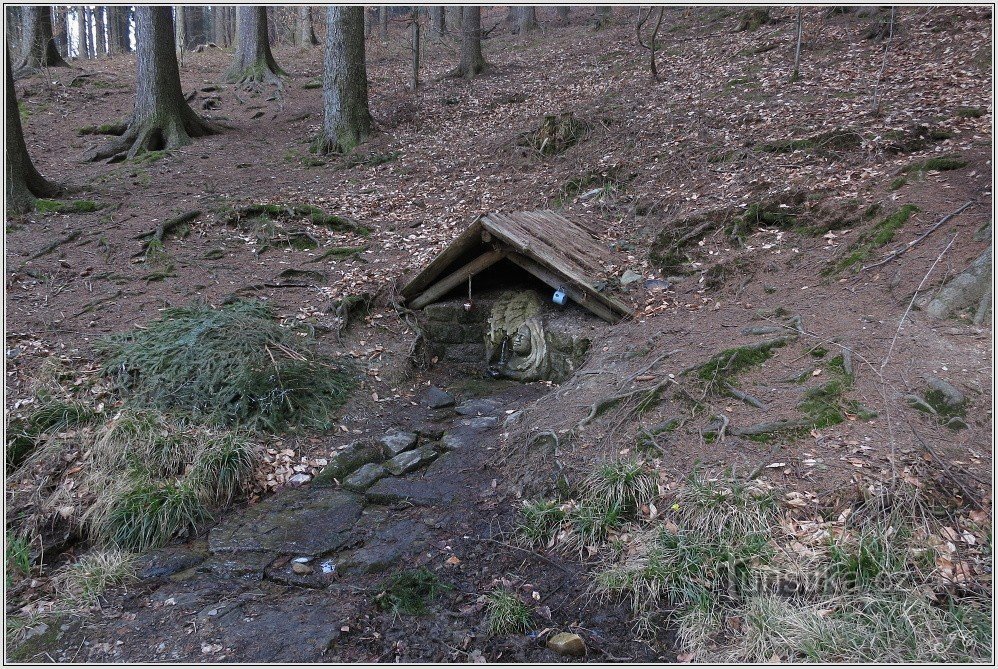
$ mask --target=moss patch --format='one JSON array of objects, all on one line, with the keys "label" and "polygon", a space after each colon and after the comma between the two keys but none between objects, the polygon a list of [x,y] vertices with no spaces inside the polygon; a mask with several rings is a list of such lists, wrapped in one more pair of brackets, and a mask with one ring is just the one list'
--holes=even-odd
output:
[{"label": "moss patch", "polygon": [[761,144],[756,147],[757,151],[769,153],[791,153],[795,151],[806,151],[821,155],[829,155],[854,150],[860,147],[862,143],[862,136],[856,131],[849,129],[835,129],[803,139],[789,139],[777,140]]},{"label": "moss patch", "polygon": [[897,231],[905,224],[912,214],[920,210],[917,206],[908,204],[902,207],[876,225],[869,231],[861,236],[858,241],[849,248],[846,255],[830,268],[823,271],[824,276],[863,264],[876,249],[880,248],[892,241]]},{"label": "moss patch", "polygon": [[722,388],[725,382],[730,382],[740,373],[748,369],[762,364],[774,356],[774,349],[787,345],[788,339],[774,339],[765,342],[727,349],[709,359],[708,361],[692,370],[698,378],[705,382],[710,390],[715,391]]},{"label": "moss patch", "polygon": [[948,171],[960,169],[970,164],[959,156],[941,156],[929,159],[923,162],[912,163],[905,168],[905,173],[914,173],[921,174],[930,171]]},{"label": "moss patch", "polygon": [[76,200],[66,201],[40,198],[35,201],[36,212],[44,214],[50,213],[71,214],[89,213],[101,209],[103,205],[91,200]]}]

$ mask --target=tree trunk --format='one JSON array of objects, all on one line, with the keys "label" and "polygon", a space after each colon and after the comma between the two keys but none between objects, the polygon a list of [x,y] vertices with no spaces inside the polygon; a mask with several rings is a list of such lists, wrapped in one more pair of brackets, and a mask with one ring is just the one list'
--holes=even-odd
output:
[{"label": "tree trunk", "polygon": [[203,6],[187,6],[184,11],[185,19],[185,45],[188,50],[193,50],[208,43],[208,36],[206,22],[206,8]]},{"label": "tree trunk", "polygon": [[387,44],[388,40],[389,13],[387,6],[381,6],[379,10],[379,33],[382,44]]},{"label": "tree trunk", "polygon": [[93,33],[94,33],[94,24],[93,9],[89,6],[85,6],[85,16],[86,38],[88,58],[93,59],[97,58],[96,46]]},{"label": "tree trunk", "polygon": [[598,29],[609,23],[612,17],[612,6],[598,6],[596,10],[596,28]]},{"label": "tree trunk", "polygon": [[174,34],[174,48],[179,65],[183,66],[183,56],[185,49],[186,35],[185,24],[186,26],[185,6],[176,6],[174,9],[174,20],[173,24]]},{"label": "tree trunk", "polygon": [[50,10],[49,6],[25,6],[21,8],[22,24],[22,54],[16,69],[18,77],[26,75],[45,67],[68,66],[59,53],[55,43]]},{"label": "tree trunk", "polygon": [[368,105],[368,88],[365,59],[364,28],[364,8],[359,6],[330,6],[327,10],[327,31],[324,58],[323,100],[324,116],[323,130],[313,147],[319,153],[339,152],[346,153],[365,141],[371,135],[372,123]]},{"label": "tree trunk", "polygon": [[84,15],[84,11],[82,6],[74,6],[75,19],[77,24],[77,37],[76,58],[83,59],[87,58],[86,43],[86,27]]},{"label": "tree trunk", "polygon": [[312,10],[310,6],[301,6],[297,8],[296,42],[300,46],[306,46],[317,45],[318,43],[314,30],[312,18]]},{"label": "tree trunk", "polygon": [[285,74],[277,64],[271,52],[268,34],[267,8],[263,6],[240,6],[236,8],[238,36],[234,62],[226,75],[226,80],[231,83],[271,83],[280,84],[280,75]]},{"label": "tree trunk", "polygon": [[570,11],[570,7],[566,6],[557,6],[557,16],[558,20],[562,23],[566,23],[568,20]]},{"label": "tree trunk", "polygon": [[54,6],[52,10],[53,36],[58,53],[64,59],[69,57],[67,34],[66,7]]},{"label": "tree trunk", "polygon": [[213,42],[220,47],[227,47],[231,45],[231,40],[229,34],[229,13],[233,9],[226,6],[212,6],[213,22]]},{"label": "tree trunk", "polygon": [[129,53],[133,51],[131,43],[131,12],[128,7],[120,6],[111,6],[110,8],[116,28],[115,51],[119,53]]},{"label": "tree trunk", "polygon": [[88,160],[98,160],[112,157],[126,152],[128,159],[147,151],[175,149],[190,143],[191,139],[216,133],[219,129],[200,118],[189,106],[183,96],[175,50],[173,17],[169,6],[140,6],[136,6],[137,88],[134,110],[127,129],[123,135],[105,146],[93,150],[84,157]]},{"label": "tree trunk", "polygon": [[23,32],[23,15],[22,8],[18,6],[6,6],[6,43],[9,49],[13,49],[14,53],[19,55],[24,51],[22,42]]},{"label": "tree trunk", "polygon": [[95,25],[95,57],[100,58],[106,56],[108,52],[106,37],[105,22],[106,8],[103,6],[96,6],[93,10],[93,18]]},{"label": "tree trunk", "polygon": [[534,6],[522,6],[518,8],[517,19],[518,31],[521,34],[535,30],[539,27],[536,20],[536,11]]},{"label": "tree trunk", "polygon": [[33,165],[25,143],[16,96],[11,64],[11,56],[7,48],[6,59],[6,170],[6,195],[8,216],[24,213],[33,209],[36,198],[56,196],[61,189],[41,176]]},{"label": "tree trunk", "polygon": [[431,37],[438,38],[444,34],[445,30],[445,12],[443,6],[429,6],[429,33]]},{"label": "tree trunk", "polygon": [[481,6],[467,6],[463,8],[462,21],[461,60],[457,68],[451,71],[449,75],[455,77],[472,77],[484,71],[487,65],[482,54],[481,43]]},{"label": "tree trunk", "polygon": [[462,20],[463,12],[463,7],[455,5],[447,5],[445,11],[445,25],[447,30],[454,34],[461,34],[463,22]]},{"label": "tree trunk", "polygon": [[411,45],[413,58],[412,63],[412,74],[411,87],[414,92],[418,89],[419,81],[420,53],[421,44],[420,43],[420,31],[419,8],[414,6],[412,13],[411,20],[412,30],[412,41]]}]

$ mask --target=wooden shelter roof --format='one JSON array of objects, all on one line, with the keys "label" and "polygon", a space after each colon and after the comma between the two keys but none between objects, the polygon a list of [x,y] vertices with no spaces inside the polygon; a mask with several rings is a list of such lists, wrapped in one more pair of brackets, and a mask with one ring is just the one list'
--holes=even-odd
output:
[{"label": "wooden shelter roof", "polygon": [[563,287],[572,300],[607,321],[614,322],[632,315],[632,309],[620,300],[600,290],[616,267],[610,251],[600,244],[596,235],[581,225],[553,211],[539,211],[504,213],[489,213],[479,217],[402,289],[402,296],[412,308],[418,309],[438,299],[462,282],[503,259],[507,259],[555,289]]}]

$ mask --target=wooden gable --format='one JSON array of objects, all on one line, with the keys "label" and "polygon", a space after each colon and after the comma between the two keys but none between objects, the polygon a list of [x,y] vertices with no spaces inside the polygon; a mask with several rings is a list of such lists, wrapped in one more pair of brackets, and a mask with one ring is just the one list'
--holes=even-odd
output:
[{"label": "wooden gable", "polygon": [[602,246],[593,232],[552,210],[508,213],[488,213],[477,219],[402,289],[402,296],[411,308],[419,309],[439,299],[469,278],[505,258],[554,289],[564,288],[570,299],[606,321],[614,323],[633,314],[631,308],[615,297],[599,290],[598,286],[606,281],[614,259],[609,250]]}]

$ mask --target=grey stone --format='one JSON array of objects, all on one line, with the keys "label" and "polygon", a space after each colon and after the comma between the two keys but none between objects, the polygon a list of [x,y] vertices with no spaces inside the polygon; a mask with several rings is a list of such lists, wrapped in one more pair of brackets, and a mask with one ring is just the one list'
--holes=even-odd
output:
[{"label": "grey stone", "polygon": [[642,276],[638,273],[628,268],[620,277],[620,283],[622,286],[626,286],[641,280]]},{"label": "grey stone", "polygon": [[992,272],[992,250],[990,245],[967,269],[952,279],[936,293],[935,297],[925,305],[925,312],[931,317],[937,319],[945,319],[955,312],[978,303],[986,291],[990,289]]},{"label": "grey stone", "polygon": [[225,579],[241,579],[258,580],[262,579],[267,566],[275,560],[278,554],[272,551],[240,551],[215,555],[207,559],[197,567],[197,571],[203,573],[209,573]]},{"label": "grey stone", "polygon": [[437,454],[432,448],[423,447],[415,450],[404,452],[389,460],[384,463],[384,468],[389,473],[395,476],[400,476],[415,470],[436,458]]},{"label": "grey stone", "polygon": [[191,545],[173,546],[155,550],[143,557],[136,574],[141,579],[166,577],[202,563],[208,556],[207,542],[199,541]]},{"label": "grey stone", "polygon": [[363,497],[349,492],[310,488],[298,488],[277,494],[235,516],[231,516],[209,532],[209,547],[212,553],[231,553],[258,551],[314,556],[330,552],[342,547],[348,540],[350,529],[360,516],[363,506]]},{"label": "grey stone", "polygon": [[431,409],[439,409],[452,406],[456,403],[452,395],[436,387],[430,387],[425,395],[424,400]]},{"label": "grey stone", "polygon": [[934,415],[938,415],[936,411],[926,400],[915,394],[909,394],[904,398],[908,405],[920,411]]},{"label": "grey stone", "polygon": [[664,291],[670,289],[670,282],[666,280],[655,279],[646,280],[644,285],[646,289],[652,292]]},{"label": "grey stone", "polygon": [[311,480],[311,476],[306,473],[299,473],[289,478],[287,482],[289,486],[293,487],[297,487],[303,485]]},{"label": "grey stone", "polygon": [[441,440],[442,447],[446,450],[458,450],[470,446],[476,446],[481,442],[483,433],[498,425],[498,418],[493,415],[459,420],[453,429],[444,434]]},{"label": "grey stone", "polygon": [[291,562],[291,568],[294,573],[301,575],[311,574],[315,570],[309,565],[304,563],[296,562]]},{"label": "grey stone", "polygon": [[313,486],[330,486],[335,485],[335,480],[341,480],[351,473],[365,464],[382,460],[382,452],[380,446],[371,442],[362,440],[353,442],[337,452],[319,474],[313,480]]},{"label": "grey stone", "polygon": [[418,552],[430,539],[430,531],[423,523],[408,519],[394,520],[377,528],[376,534],[360,548],[346,551],[338,554],[336,567],[337,571],[345,575],[358,575],[381,572],[393,568],[404,560],[407,554]]},{"label": "grey stone", "polygon": [[427,423],[419,426],[416,431],[419,436],[431,441],[437,441],[443,436],[445,429],[443,425]]},{"label": "grey stone", "polygon": [[962,408],[966,401],[965,395],[959,390],[951,384],[944,380],[933,376],[927,376],[926,381],[928,386],[945,405],[945,407],[951,410],[958,410]]},{"label": "grey stone", "polygon": [[413,432],[405,432],[395,431],[385,435],[379,439],[379,442],[384,448],[389,458],[415,447],[417,442],[417,434]]},{"label": "grey stone", "polygon": [[374,463],[370,463],[365,465],[345,478],[343,482],[344,488],[360,492],[365,490],[387,474],[386,470],[382,465]]},{"label": "grey stone", "polygon": [[946,427],[954,430],[967,429],[968,425],[965,420],[958,416],[954,416],[946,423]]},{"label": "grey stone", "polygon": [[579,635],[565,632],[561,632],[550,638],[547,643],[548,648],[562,655],[576,657],[581,657],[585,655],[586,651],[586,647],[584,641]]},{"label": "grey stone", "polygon": [[495,400],[489,399],[474,399],[463,402],[454,409],[459,415],[470,416],[491,416],[496,415],[502,405]]}]

